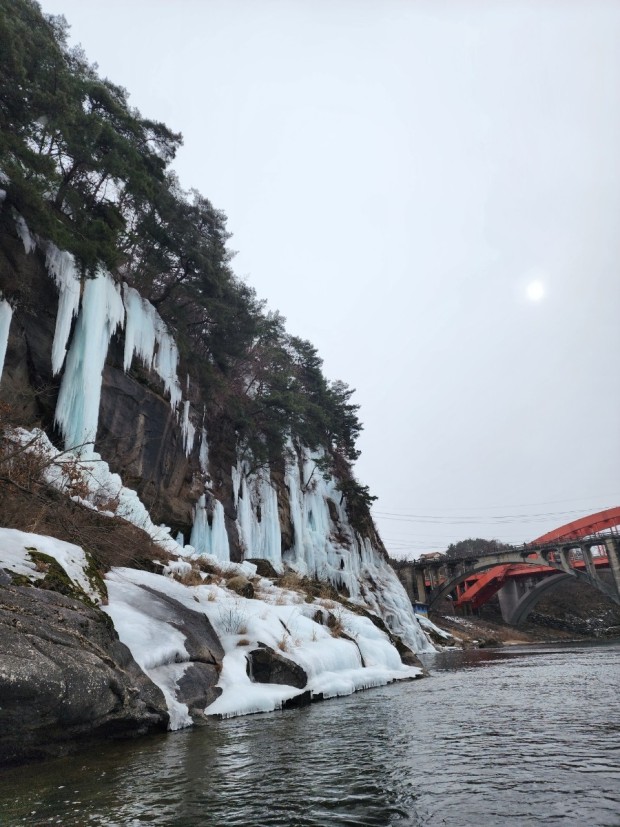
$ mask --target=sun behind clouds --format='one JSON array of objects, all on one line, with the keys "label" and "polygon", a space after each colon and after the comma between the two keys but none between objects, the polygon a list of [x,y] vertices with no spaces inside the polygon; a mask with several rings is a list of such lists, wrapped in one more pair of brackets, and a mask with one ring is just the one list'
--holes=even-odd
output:
[{"label": "sun behind clouds", "polygon": [[539,280],[534,280],[529,283],[526,288],[526,294],[528,299],[533,302],[540,302],[544,297],[546,292],[544,283]]}]

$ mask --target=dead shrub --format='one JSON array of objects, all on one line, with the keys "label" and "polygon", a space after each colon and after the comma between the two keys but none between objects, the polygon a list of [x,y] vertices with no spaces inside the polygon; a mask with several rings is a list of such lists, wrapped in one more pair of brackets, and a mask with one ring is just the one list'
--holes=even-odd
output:
[{"label": "dead shrub", "polygon": [[277,585],[281,588],[295,591],[306,594],[307,586],[304,578],[294,571],[289,571],[278,578]]},{"label": "dead shrub", "polygon": [[332,636],[337,638],[343,636],[345,632],[342,613],[342,609],[335,612],[329,612],[328,615],[326,624]]}]

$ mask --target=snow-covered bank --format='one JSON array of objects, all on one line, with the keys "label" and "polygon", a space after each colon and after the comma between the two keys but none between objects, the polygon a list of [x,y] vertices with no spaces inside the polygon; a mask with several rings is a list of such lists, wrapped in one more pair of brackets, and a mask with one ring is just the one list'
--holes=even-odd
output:
[{"label": "snow-covered bank", "polygon": [[[223,564],[212,556],[203,558],[212,574],[201,574],[184,559],[169,564],[165,575],[128,568],[115,568],[106,575],[107,603],[100,608],[111,618],[118,634],[144,672],[163,693],[168,708],[171,730],[191,725],[194,719],[179,690],[179,683],[194,660],[188,638],[205,618],[222,646],[216,697],[204,710],[204,714],[228,717],[278,709],[286,702],[303,694],[307,700],[340,696],[394,681],[421,677],[422,669],[404,664],[389,637],[368,618],[329,598],[311,598],[293,589],[281,588],[269,579],[256,576],[256,567],[249,562]],[[78,590],[95,603],[103,596],[94,589],[89,576],[89,559],[80,547],[54,538],[10,529],[0,529],[0,567],[11,577],[27,578],[36,587],[46,573],[40,562],[41,553],[55,559]],[[248,664],[251,652],[261,647],[269,649],[281,662],[297,664],[306,676],[303,685],[254,681]],[[252,581],[254,597],[243,597],[227,586],[232,576]],[[198,577],[198,585],[185,585],[189,573]],[[179,606],[183,608],[185,621],[180,620]]]},{"label": "snow-covered bank", "polygon": [[[234,716],[278,709],[285,702],[304,692],[325,698],[351,694],[358,690],[422,676],[422,669],[404,665],[389,638],[366,617],[358,615],[334,601],[317,598],[310,604],[296,591],[281,589],[265,578],[254,577],[255,598],[244,598],[225,587],[225,581],[189,587],[169,577],[126,568],[116,568],[106,576],[110,604],[103,608],[112,618],[122,641],[129,647],[136,660],[162,690],[169,701],[172,728],[178,728],[191,722],[189,711],[175,700],[170,704],[176,682],[190,661],[178,629],[159,619],[153,623],[152,592],[145,592],[145,587],[175,600],[191,611],[204,613],[217,633],[225,652],[218,686],[223,694],[204,710],[206,715]],[[254,683],[248,673],[247,654],[261,644],[266,645],[303,668],[309,679],[304,689],[287,685]],[[249,573],[250,563],[239,566],[232,564],[225,574]],[[327,624],[330,613],[337,620],[337,631],[333,634]]]}]

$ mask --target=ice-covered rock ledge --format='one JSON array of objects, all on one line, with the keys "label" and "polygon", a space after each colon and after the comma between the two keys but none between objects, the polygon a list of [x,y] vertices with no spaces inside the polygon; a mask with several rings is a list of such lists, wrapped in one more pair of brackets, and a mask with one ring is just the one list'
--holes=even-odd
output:
[{"label": "ice-covered rock ledge", "polygon": [[[246,562],[218,569],[220,573],[202,574],[207,582],[189,586],[171,577],[127,568],[114,568],[106,577],[109,601],[104,609],[112,618],[121,639],[130,649],[135,659],[167,697],[172,729],[190,725],[197,715],[214,715],[226,717],[276,710],[303,695],[305,702],[351,694],[359,690],[423,676],[422,667],[405,665],[389,637],[368,618],[348,609],[336,601],[318,598],[309,603],[300,592],[280,588],[268,579],[255,576],[255,566]],[[179,607],[205,619],[220,640],[224,656],[217,667],[218,679],[214,689],[218,697],[198,709],[186,696],[183,684],[189,670],[194,669],[194,660],[178,615]],[[280,660],[295,663],[306,677],[304,684],[266,683],[252,678],[248,655],[259,648],[274,652]],[[243,597],[226,587],[227,580],[239,575],[251,578],[254,597]],[[180,580],[200,580],[199,571],[183,561],[173,566]],[[161,613],[162,597],[168,607],[168,617]],[[210,566],[218,567],[218,561],[211,557]],[[189,681],[195,696],[194,678]]]},{"label": "ice-covered rock ledge", "polygon": [[[115,721],[119,716],[128,727],[139,727],[143,709],[144,727],[160,724],[167,709],[170,729],[180,729],[210,715],[225,717],[276,710],[288,704],[347,695],[359,690],[423,676],[422,668],[405,664],[387,634],[367,617],[329,598],[310,598],[299,590],[284,588],[256,574],[256,566],[250,562],[222,564],[216,557],[205,556],[191,562],[183,559],[169,564],[165,575],[128,568],[114,568],[105,577],[105,587],[95,582],[89,558],[80,547],[54,538],[8,529],[0,531],[0,624],[5,607],[17,599],[28,603],[28,639],[20,635],[20,626],[14,623],[0,669],[1,717],[19,716],[20,701],[11,688],[17,686],[21,697],[35,699],[35,707],[47,711],[49,696],[54,696],[52,719],[75,715],[81,728],[89,729],[87,709],[101,707],[101,721]],[[46,662],[57,664],[41,684],[42,667],[28,640],[43,639]],[[118,669],[131,678],[120,705],[114,695]],[[50,628],[50,617],[63,615],[62,633]],[[103,612],[110,618],[121,642],[116,641]],[[90,686],[87,708],[80,686]],[[253,596],[242,597],[234,588]],[[58,681],[65,689],[53,690]]]}]

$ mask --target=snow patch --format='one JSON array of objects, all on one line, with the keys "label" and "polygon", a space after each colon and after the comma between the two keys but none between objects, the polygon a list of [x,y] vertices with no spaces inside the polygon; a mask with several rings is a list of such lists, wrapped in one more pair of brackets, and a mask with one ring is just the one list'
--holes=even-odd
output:
[{"label": "snow patch", "polygon": [[107,463],[95,451],[81,455],[70,451],[60,452],[50,441],[46,434],[38,429],[29,430],[18,428],[11,432],[10,438],[22,445],[31,444],[30,450],[41,454],[47,463],[43,473],[45,481],[57,490],[66,491],[69,487],[68,471],[77,467],[82,473],[82,478],[87,490],[87,497],[80,499],[82,504],[104,513],[111,509],[103,507],[107,505],[113,508],[112,513],[126,520],[146,532],[157,545],[173,554],[191,553],[191,547],[181,548],[171,535],[169,527],[163,526],[156,526],[152,521],[148,511],[134,490],[124,486],[120,476],[111,472]]},{"label": "snow patch", "polygon": [[64,570],[73,583],[84,591],[96,603],[101,603],[101,595],[93,587],[85,572],[88,567],[86,555],[81,547],[52,537],[25,532],[14,529],[0,528],[0,567],[14,573],[24,575],[32,579],[43,579],[46,573],[38,571],[29,554],[29,550],[35,550],[54,558]]}]

